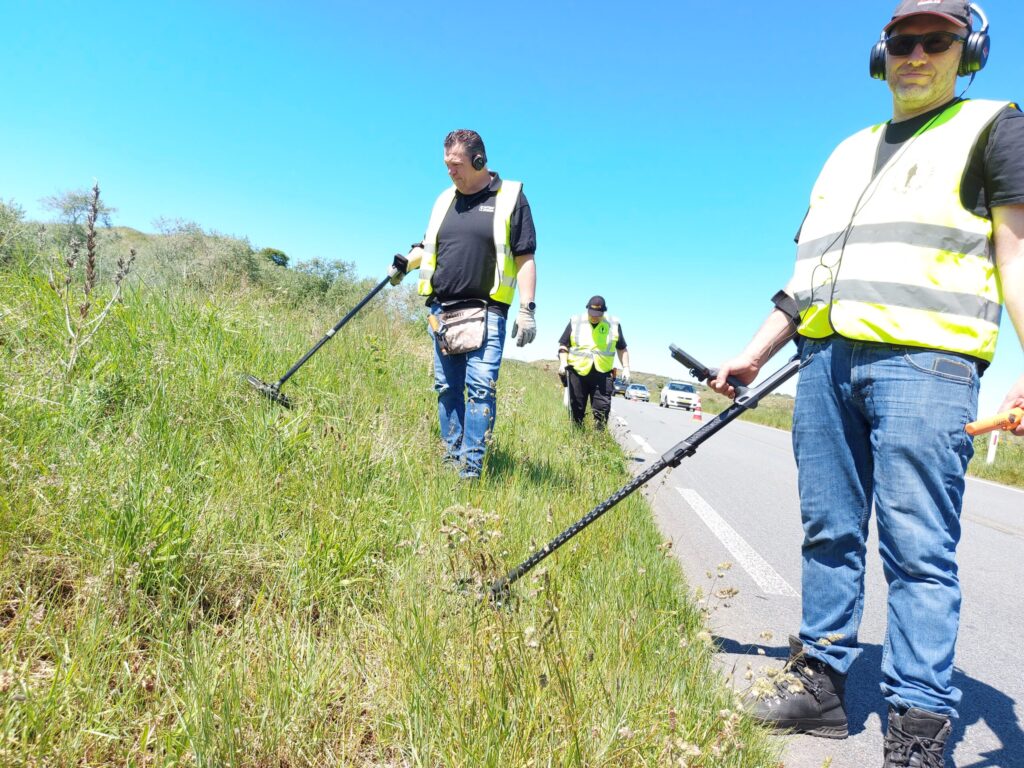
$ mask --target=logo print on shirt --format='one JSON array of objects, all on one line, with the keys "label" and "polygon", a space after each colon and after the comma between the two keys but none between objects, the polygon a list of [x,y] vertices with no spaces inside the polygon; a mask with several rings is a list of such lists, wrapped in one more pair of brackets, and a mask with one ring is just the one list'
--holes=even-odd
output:
[{"label": "logo print on shirt", "polygon": [[478,210],[481,212],[490,213],[495,213],[495,205],[481,205]]}]

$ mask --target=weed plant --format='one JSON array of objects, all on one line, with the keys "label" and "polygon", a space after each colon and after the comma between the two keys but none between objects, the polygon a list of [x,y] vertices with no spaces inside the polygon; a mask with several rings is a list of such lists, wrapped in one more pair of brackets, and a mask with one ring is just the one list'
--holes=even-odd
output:
[{"label": "weed plant", "polygon": [[[61,377],[63,318],[39,264],[14,251],[0,271],[0,764],[7,766],[773,766],[778,749],[743,716],[726,682],[713,669],[711,640],[639,493],[624,502],[515,586],[512,600],[499,609],[481,598],[483,588],[628,480],[625,461],[610,435],[570,429],[556,384],[527,365],[506,364],[499,383],[498,425],[482,481],[468,485],[442,466],[426,334],[409,303],[392,299],[371,304],[286,385],[295,410],[283,410],[242,383],[244,372],[272,380],[290,366],[337,318],[337,307],[304,300],[288,288],[310,285],[281,266],[247,262],[246,248],[221,241],[205,273],[194,253],[185,272],[158,275],[144,243],[124,232],[101,243],[97,270],[109,269],[123,248],[139,249],[138,275],[79,357],[71,377]],[[362,286],[336,287],[339,303]]]}]

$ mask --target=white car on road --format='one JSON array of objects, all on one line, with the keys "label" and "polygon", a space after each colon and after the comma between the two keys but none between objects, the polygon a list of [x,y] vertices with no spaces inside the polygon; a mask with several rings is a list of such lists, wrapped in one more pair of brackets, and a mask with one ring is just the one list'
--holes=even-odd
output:
[{"label": "white car on road", "polygon": [[701,409],[701,399],[694,384],[678,381],[668,381],[661,390],[659,405],[663,407],[678,407],[692,411]]}]

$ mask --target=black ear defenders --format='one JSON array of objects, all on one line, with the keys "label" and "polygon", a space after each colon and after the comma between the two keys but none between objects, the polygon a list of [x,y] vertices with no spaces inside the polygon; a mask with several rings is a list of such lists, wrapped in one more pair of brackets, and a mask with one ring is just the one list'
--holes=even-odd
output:
[{"label": "black ear defenders", "polygon": [[[972,14],[981,20],[981,30],[970,32],[963,44],[961,57],[958,68],[958,76],[972,75],[984,68],[988,58],[990,49],[989,22],[983,10],[977,5],[973,3],[969,5]],[[886,80],[886,33],[883,31],[878,42],[871,48],[869,70],[872,78]]]},{"label": "black ear defenders", "polygon": [[979,31],[972,31],[963,45],[962,55],[957,75],[963,76],[975,73],[983,69],[987,62],[990,51],[989,22],[982,9],[974,4],[970,4],[971,13],[979,17],[982,25]]},{"label": "black ear defenders", "polygon": [[486,156],[481,152],[477,152],[471,159],[471,163],[473,168],[478,171],[482,170],[486,166],[487,160]]}]

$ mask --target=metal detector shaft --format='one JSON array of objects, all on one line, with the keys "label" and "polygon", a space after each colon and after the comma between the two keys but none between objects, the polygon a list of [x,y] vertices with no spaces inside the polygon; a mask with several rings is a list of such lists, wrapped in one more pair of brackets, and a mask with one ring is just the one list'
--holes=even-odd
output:
[{"label": "metal detector shaft", "polygon": [[794,357],[759,385],[746,390],[742,403],[738,401],[667,451],[647,469],[595,507],[586,515],[556,537],[544,547],[533,554],[505,576],[492,584],[489,591],[496,598],[512,584],[613,507],[666,468],[677,466],[683,459],[693,455],[702,443],[744,412],[755,407],[759,400],[776,389],[798,371],[801,364],[798,357]]},{"label": "metal detector shaft", "polygon": [[341,319],[296,363],[280,378],[275,386],[279,388],[284,385],[293,374],[300,368],[356,314],[379,292],[389,283],[391,277],[386,277],[380,282]]}]

